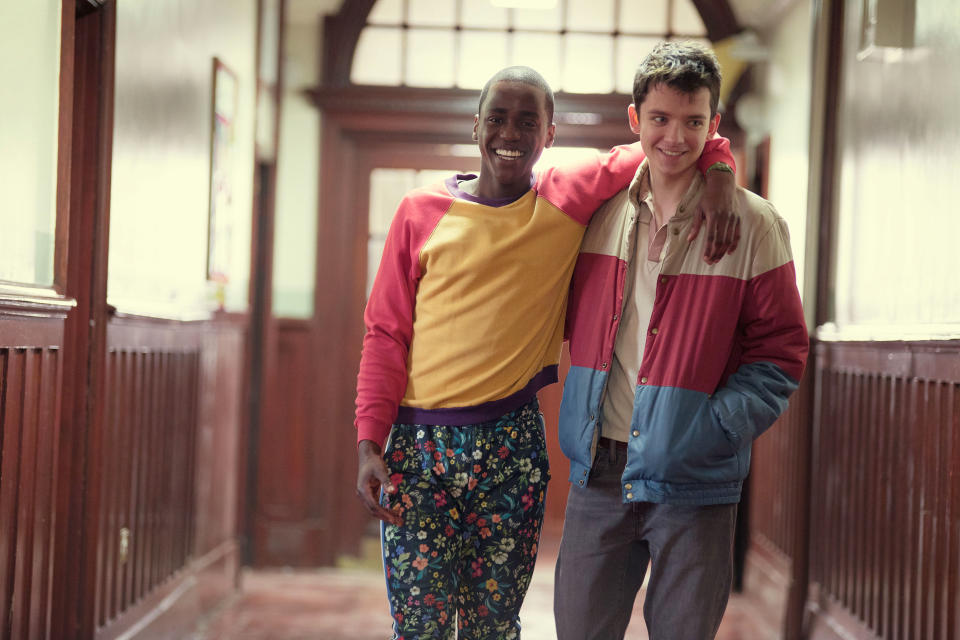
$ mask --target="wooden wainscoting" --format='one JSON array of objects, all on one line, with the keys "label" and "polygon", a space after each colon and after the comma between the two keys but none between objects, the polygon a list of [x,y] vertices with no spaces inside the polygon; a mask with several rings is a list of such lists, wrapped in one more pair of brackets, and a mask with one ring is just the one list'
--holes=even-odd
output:
[{"label": "wooden wainscoting", "polygon": [[808,366],[798,389],[791,397],[788,409],[770,429],[755,442],[751,469],[749,511],[750,546],[747,556],[745,579],[746,591],[761,600],[772,624],[783,632],[783,638],[796,638],[800,629],[807,588],[807,572],[809,505],[810,418],[813,394],[812,367]]},{"label": "wooden wainscoting", "polygon": [[810,638],[881,638],[885,640],[946,640],[960,637],[960,443],[960,342],[919,343],[823,343],[817,346],[817,402],[813,444],[811,553]]},{"label": "wooden wainscoting", "polygon": [[[326,363],[319,363],[313,344],[311,320],[277,320],[276,360],[269,363],[264,383],[266,391],[257,447],[258,463],[256,483],[256,506],[253,531],[254,563],[260,566],[315,566],[333,563],[334,553],[330,527],[336,516],[334,487],[326,480],[335,461],[351,453],[330,432],[317,428],[328,412],[316,396],[318,378],[324,378],[319,371]],[[338,425],[342,431],[349,432],[349,424]]]},{"label": "wooden wainscoting", "polygon": [[99,427],[98,472],[90,476],[99,489],[96,553],[95,623],[97,638],[136,637],[179,637],[233,588],[238,562],[237,528],[238,448],[241,424],[240,395],[245,327],[243,322],[188,323],[129,318],[114,319],[108,327],[103,418]]},{"label": "wooden wainscoting", "polygon": [[56,452],[59,433],[59,412],[58,391],[62,369],[61,354],[64,326],[64,317],[27,317],[49,312],[41,308],[8,316],[0,300],[0,638],[48,638],[56,502],[55,495],[57,468]]}]

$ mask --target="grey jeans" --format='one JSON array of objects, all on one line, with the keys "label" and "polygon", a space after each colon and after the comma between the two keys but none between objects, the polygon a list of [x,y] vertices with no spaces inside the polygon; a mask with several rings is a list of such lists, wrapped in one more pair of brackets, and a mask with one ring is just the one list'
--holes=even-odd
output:
[{"label": "grey jeans", "polygon": [[713,640],[727,604],[732,579],[732,549],[737,504],[706,506],[682,506],[647,503],[622,503],[621,478],[626,462],[626,451],[601,441],[587,487],[570,486],[563,535],[556,567],[554,609],[558,640],[615,640],[623,638],[649,562],[651,569],[643,610],[650,640]]}]

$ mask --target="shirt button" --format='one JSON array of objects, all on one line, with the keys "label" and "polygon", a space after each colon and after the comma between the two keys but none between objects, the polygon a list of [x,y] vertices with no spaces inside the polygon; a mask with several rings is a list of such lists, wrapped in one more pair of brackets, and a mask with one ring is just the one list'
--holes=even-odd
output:
[{"label": "shirt button", "polygon": [[632,489],[632,484],[628,483],[626,484],[625,485],[625,489],[630,490]]},{"label": "shirt button", "polygon": [[642,377],[640,380],[640,381],[642,384],[646,384],[648,379],[647,377]]},{"label": "shirt button", "polygon": [[580,479],[579,484],[581,487],[584,483],[584,481],[582,480],[581,481]]},{"label": "shirt button", "polygon": [[608,368],[607,367],[607,363],[605,362],[601,364],[601,368],[604,369]]},{"label": "shirt button", "polygon": [[653,335],[657,335],[658,333],[658,328],[654,328],[651,330],[651,334]]},{"label": "shirt button", "polygon": [[619,316],[616,314],[613,315],[613,320],[615,321],[617,320]]},{"label": "shirt button", "polygon": [[667,277],[661,277],[660,280],[661,283],[665,283],[667,279],[665,278]]},{"label": "shirt button", "polygon": [[594,421],[595,417],[595,414],[591,414],[589,418],[589,419],[591,422]]},{"label": "shirt button", "polygon": [[635,430],[631,432],[634,437],[637,437],[641,434],[640,433],[638,430]]},{"label": "shirt button", "polygon": [[633,499],[633,497],[634,497],[632,493],[626,493],[628,494],[626,496],[628,500]]}]

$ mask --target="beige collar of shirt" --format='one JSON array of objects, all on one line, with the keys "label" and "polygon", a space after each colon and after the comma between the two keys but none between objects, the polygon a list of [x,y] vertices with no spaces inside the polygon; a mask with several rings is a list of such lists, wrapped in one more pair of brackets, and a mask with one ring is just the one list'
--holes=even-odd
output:
[{"label": "beige collar of shirt", "polygon": [[694,176],[674,215],[667,220],[663,226],[659,227],[655,224],[655,218],[653,214],[653,197],[650,181],[649,162],[644,158],[628,188],[628,199],[635,208],[638,214],[638,222],[648,224],[648,260],[655,261],[662,259],[662,252],[666,239],[666,227],[672,222],[679,224],[691,218],[701,197],[704,184],[704,177],[698,171]]}]

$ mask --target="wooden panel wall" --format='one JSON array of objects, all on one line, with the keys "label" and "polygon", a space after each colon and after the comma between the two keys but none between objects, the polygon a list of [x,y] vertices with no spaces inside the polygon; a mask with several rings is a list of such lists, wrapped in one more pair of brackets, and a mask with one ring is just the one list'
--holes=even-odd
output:
[{"label": "wooden panel wall", "polygon": [[[10,347],[4,344],[0,338],[0,637],[24,639],[48,637],[52,558],[56,509],[55,494],[57,461],[55,456],[58,434],[58,410],[57,393],[61,371],[60,352],[57,346]],[[0,336],[6,326],[0,321]]]},{"label": "wooden panel wall", "polygon": [[242,424],[240,391],[245,327],[243,322],[184,323],[125,317],[109,324],[104,409],[95,458],[99,473],[90,476],[98,488],[99,499],[91,501],[98,517],[94,598],[96,638],[113,638],[131,632],[136,637],[179,637],[234,587],[238,562],[237,517],[239,443]]},{"label": "wooden panel wall", "polygon": [[333,458],[343,457],[345,452],[332,446],[330,436],[316,428],[318,417],[326,411],[315,397],[318,363],[311,344],[310,321],[280,320],[277,324],[276,365],[265,378],[265,404],[258,442],[258,467],[254,524],[254,563],[263,566],[313,566],[332,563],[333,556],[329,527],[332,514],[333,486],[322,481]]},{"label": "wooden panel wall", "polygon": [[813,394],[812,367],[808,366],[798,390],[791,396],[788,408],[776,423],[754,443],[749,484],[749,505],[748,509],[750,544],[747,559],[746,588],[749,593],[762,599],[771,622],[784,631],[786,638],[795,638],[801,622],[807,587],[807,561],[808,553],[810,446],[811,432],[810,419]]},{"label": "wooden panel wall", "polygon": [[751,535],[762,537],[765,545],[771,546],[788,558],[796,558],[806,546],[806,531],[800,507],[805,502],[809,475],[807,467],[809,461],[810,413],[809,408],[812,397],[809,369],[801,385],[790,399],[789,407],[773,427],[756,441],[753,452],[750,487],[751,493],[750,520]]},{"label": "wooden panel wall", "polygon": [[114,334],[107,354],[106,385],[100,489],[102,498],[99,507],[98,574],[96,610],[97,627],[106,625],[185,565],[192,553],[195,528],[194,487],[200,345],[194,336],[180,344],[155,344],[141,330],[139,339],[125,340]]},{"label": "wooden panel wall", "polygon": [[820,344],[817,351],[817,402],[812,472],[811,591],[809,606],[812,612],[811,638],[837,638],[837,627],[849,637],[897,640],[945,640],[960,637],[960,393],[960,344],[954,343],[874,343]]}]

